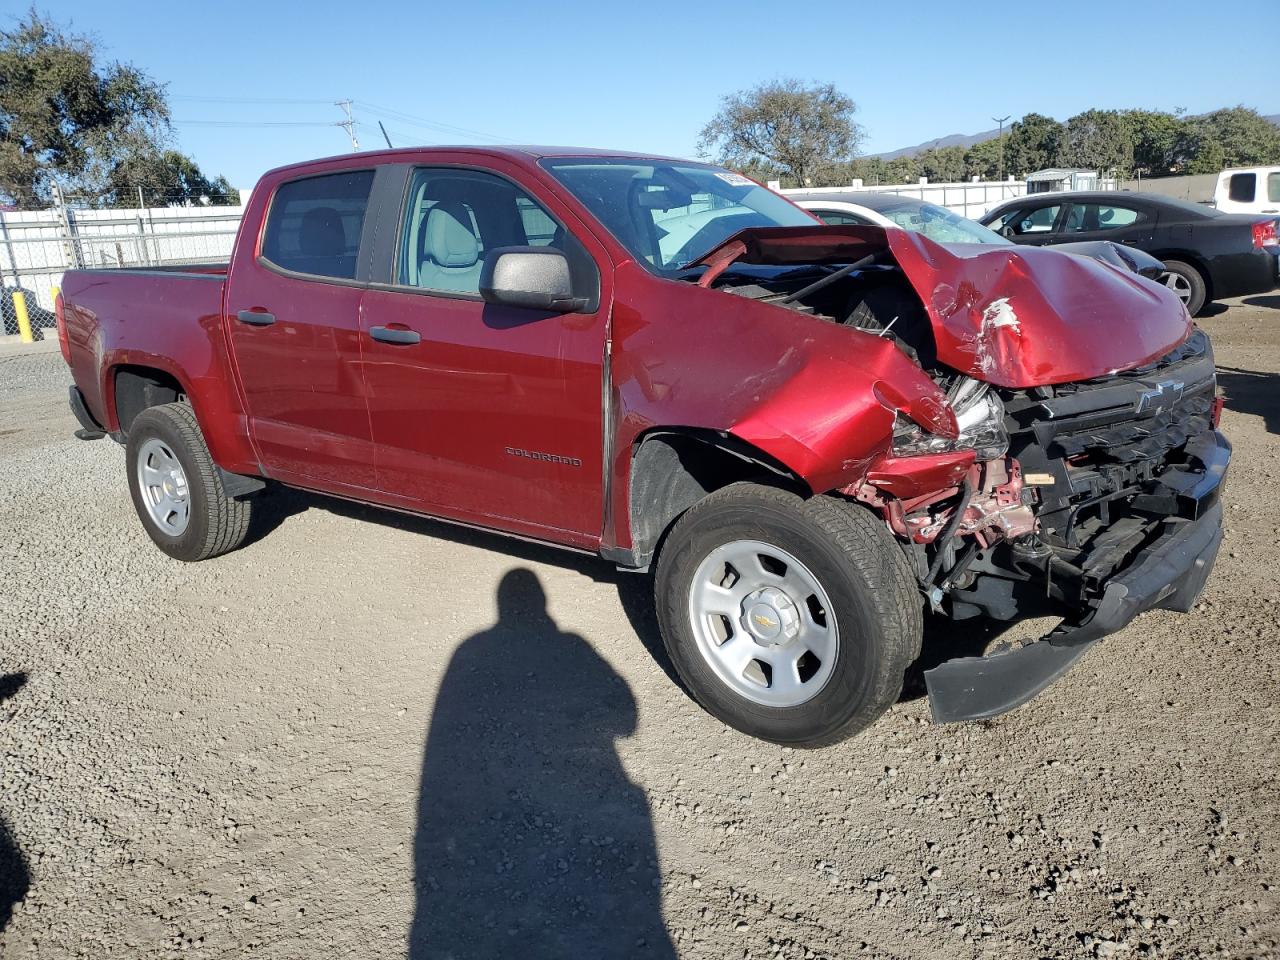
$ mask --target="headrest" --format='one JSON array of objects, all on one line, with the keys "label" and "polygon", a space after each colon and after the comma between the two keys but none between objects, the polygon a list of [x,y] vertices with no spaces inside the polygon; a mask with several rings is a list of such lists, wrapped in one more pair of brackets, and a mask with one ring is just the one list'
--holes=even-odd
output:
[{"label": "headrest", "polygon": [[424,254],[439,266],[460,268],[473,266],[479,258],[479,243],[470,226],[470,216],[463,204],[456,202],[441,202],[432,207],[428,213],[424,234]]},{"label": "headrest", "polygon": [[299,244],[303,255],[322,257],[338,256],[346,253],[346,237],[341,217],[333,207],[317,207],[306,212],[302,219]]}]

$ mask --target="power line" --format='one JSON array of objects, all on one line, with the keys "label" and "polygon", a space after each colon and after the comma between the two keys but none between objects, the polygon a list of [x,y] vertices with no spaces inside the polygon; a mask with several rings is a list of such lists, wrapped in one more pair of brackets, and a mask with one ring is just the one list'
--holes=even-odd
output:
[{"label": "power line", "polygon": [[508,138],[485,132],[432,120],[427,118],[360,100],[355,102],[364,110],[377,115],[381,115],[415,126],[468,136],[472,136],[504,143],[515,143]]},{"label": "power line", "polygon": [[237,97],[182,95],[173,95],[169,99],[180,101],[243,104],[251,103],[260,104],[329,104],[333,101],[326,99],[304,98]]},{"label": "power line", "polygon": [[175,119],[170,122],[183,125],[198,125],[228,127],[332,127],[345,126],[340,122],[308,121],[244,121],[193,119]]}]

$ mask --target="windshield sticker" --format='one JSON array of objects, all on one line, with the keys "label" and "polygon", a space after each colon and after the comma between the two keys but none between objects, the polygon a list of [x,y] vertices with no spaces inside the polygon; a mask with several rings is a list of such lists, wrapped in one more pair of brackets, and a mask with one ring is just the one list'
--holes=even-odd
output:
[{"label": "windshield sticker", "polygon": [[756,186],[755,182],[746,177],[739,174],[727,172],[716,172],[715,176],[729,185],[737,187],[751,187]]}]

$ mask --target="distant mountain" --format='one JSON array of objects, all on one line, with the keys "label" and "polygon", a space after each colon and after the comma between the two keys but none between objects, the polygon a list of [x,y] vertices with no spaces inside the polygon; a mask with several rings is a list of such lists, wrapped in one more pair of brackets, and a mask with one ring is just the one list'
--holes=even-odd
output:
[{"label": "distant mountain", "polygon": [[954,134],[908,147],[900,148],[896,150],[872,155],[881,159],[888,160],[904,156],[913,156],[928,149],[955,146],[967,148],[984,141],[996,138],[999,134],[999,128],[975,134]]},{"label": "distant mountain", "polygon": [[[904,156],[913,156],[928,149],[955,146],[967,148],[979,143],[996,138],[999,134],[999,127],[976,134],[954,134],[888,152],[870,155],[886,160]],[[1263,118],[1280,127],[1280,114],[1266,115]]]}]

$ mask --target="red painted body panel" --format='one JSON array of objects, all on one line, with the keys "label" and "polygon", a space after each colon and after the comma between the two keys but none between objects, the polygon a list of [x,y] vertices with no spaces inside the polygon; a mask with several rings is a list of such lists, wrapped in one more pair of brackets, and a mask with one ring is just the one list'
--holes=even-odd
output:
[{"label": "red painted body panel", "polygon": [[888,381],[910,404],[926,399],[940,406],[945,399],[936,385],[891,342],[794,311],[655,276],[628,262],[617,269],[613,325],[613,447],[611,516],[616,524],[604,537],[608,545],[632,546],[626,524],[632,445],[645,431],[658,426],[694,427],[727,432],[751,444],[792,470],[816,492],[826,492],[862,475],[869,460],[888,446],[894,419],[893,410],[882,403],[873,386]]},{"label": "red painted body panel", "polygon": [[162,370],[176,379],[183,387],[196,412],[215,460],[230,472],[257,474],[258,458],[250,443],[246,416],[233,383],[222,323],[222,283],[215,273],[213,279],[170,273],[119,271],[70,271],[63,280],[62,291],[72,374],[91,412],[109,430],[119,430],[113,387],[117,370],[126,364]]},{"label": "red painted body panel", "polygon": [[1192,333],[1191,319],[1175,294],[1163,285],[1093,259],[1043,248],[966,245],[946,248],[908,230],[888,230],[891,251],[922,298],[933,323],[939,360],[955,369],[999,386],[1019,388],[1091,379],[1154,361],[1182,343]]},{"label": "red painted body panel", "polygon": [[934,329],[938,359],[955,370],[1000,386],[1019,388],[1089,379],[1147,363],[1169,352],[1191,334],[1191,320],[1175,295],[1164,286],[1093,259],[1041,248],[969,244],[943,246],[915,232],[870,226],[760,228],[742,231],[702,257],[699,262],[725,267],[722,251],[741,246],[740,261],[761,264],[846,263],[887,248],[923,300]]},{"label": "red painted body panel", "polygon": [[[822,492],[875,479],[877,488],[907,497],[934,483],[953,484],[969,465],[965,456],[907,463],[886,457],[896,408],[938,433],[955,435],[955,421],[939,388],[891,342],[794,311],[646,272],[537,162],[537,155],[519,148],[379,151],[303,164],[267,173],[252,196],[225,281],[166,272],[70,272],[63,286],[72,368],[91,410],[114,430],[111,378],[120,363],[150,366],[173,374],[189,395],[215,459],[225,469],[581,548],[630,547],[628,488],[633,445],[652,428],[694,428],[732,434]],[[598,313],[543,316],[489,306],[474,298],[432,296],[379,285],[298,278],[267,268],[257,257],[262,223],[276,185],[299,176],[381,164],[469,164],[514,178],[565,222],[587,248],[602,274]],[[1052,252],[994,247],[956,253],[905,231],[817,226],[743,232],[709,256],[721,269],[737,258],[767,263],[849,262],[870,252],[891,250],[928,307],[943,363],[998,384],[1019,386],[1084,379],[1151,360],[1185,338],[1190,324],[1172,293],[1100,265]],[[367,334],[375,324],[419,331],[421,342],[408,347],[375,342]],[[273,312],[276,324],[254,328],[237,322],[238,310]]]}]

